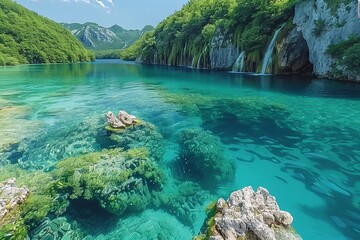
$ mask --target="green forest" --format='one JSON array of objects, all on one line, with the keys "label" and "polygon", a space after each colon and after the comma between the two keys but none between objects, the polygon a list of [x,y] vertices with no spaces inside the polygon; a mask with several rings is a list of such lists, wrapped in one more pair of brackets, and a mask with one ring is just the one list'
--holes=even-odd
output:
[{"label": "green forest", "polygon": [[[214,37],[221,36],[232,43],[240,52],[245,51],[246,55],[245,63],[248,71],[258,72],[266,49],[276,29],[283,25],[279,38],[285,37],[294,27],[293,18],[296,5],[302,2],[301,0],[190,0],[183,8],[164,20],[151,32],[146,33],[134,44],[120,53],[122,59],[129,60],[139,59],[144,63],[151,63],[169,65],[186,65],[201,68],[210,68],[210,56],[211,42]],[[339,63],[344,65],[350,70],[354,70],[353,64],[347,62],[359,62],[355,52],[346,51],[342,57],[330,50],[332,56],[339,59],[347,58]],[[349,0],[325,0],[331,12],[335,13],[341,3],[349,4]],[[324,27],[320,19],[313,29],[314,36],[321,33]],[[352,39],[350,43],[354,43],[353,50],[359,51],[359,42]],[[223,41],[224,48],[228,42]]]},{"label": "green forest", "polygon": [[290,27],[295,5],[300,0],[190,0],[182,9],[161,22],[153,32],[144,35],[141,39],[128,49],[122,52],[121,57],[124,59],[133,60],[141,56],[141,60],[148,63],[154,61],[154,56],[157,63],[164,64],[180,65],[200,62],[201,67],[209,67],[209,44],[216,31],[220,31],[222,35],[227,38],[231,39],[232,43],[242,51],[246,51],[248,55],[255,60],[260,57],[272,35],[275,29],[284,23],[289,22]]},{"label": "green forest", "polygon": [[0,65],[11,65],[33,63],[68,63],[86,61],[90,61],[94,59],[93,53],[85,49],[79,41],[68,31],[58,24],[29,10],[10,0],[0,0]]}]

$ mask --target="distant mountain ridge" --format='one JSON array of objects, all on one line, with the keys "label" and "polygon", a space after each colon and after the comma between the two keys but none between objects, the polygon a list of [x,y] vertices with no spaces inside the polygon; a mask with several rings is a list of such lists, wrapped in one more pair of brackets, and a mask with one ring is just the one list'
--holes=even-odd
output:
[{"label": "distant mountain ridge", "polygon": [[155,28],[149,25],[145,26],[142,30],[129,30],[125,29],[118,25],[114,25],[109,28],[103,27],[95,23],[88,22],[83,24],[77,23],[61,23],[61,25],[67,29],[87,48],[93,50],[100,50],[121,49],[126,48],[130,46],[146,32],[151,31]]}]

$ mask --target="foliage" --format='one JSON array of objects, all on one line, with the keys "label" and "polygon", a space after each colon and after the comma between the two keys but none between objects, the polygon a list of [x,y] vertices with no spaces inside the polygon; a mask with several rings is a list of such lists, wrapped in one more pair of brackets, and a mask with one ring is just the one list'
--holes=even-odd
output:
[{"label": "foliage", "polygon": [[27,63],[47,63],[70,62],[89,61],[94,59],[93,53],[88,51],[65,29],[58,24],[29,10],[10,0],[4,0],[0,2],[0,65],[13,65]]},{"label": "foliage", "polygon": [[314,21],[314,29],[313,27],[312,32],[313,36],[317,37],[321,35],[322,31],[324,30],[325,24],[325,20],[323,19],[318,19]]},{"label": "foliage", "polygon": [[14,210],[7,214],[5,218],[6,219],[1,219],[0,224],[0,239],[13,240],[17,240],[26,239],[28,234],[27,235],[27,230],[26,226],[23,221],[18,215],[19,213],[18,209],[14,209]]},{"label": "foliage", "polygon": [[339,42],[338,44],[330,45],[326,51],[326,53],[330,55],[337,60],[334,66],[334,70],[336,70],[340,71],[339,74],[342,74],[343,70],[351,71],[357,74],[360,74],[360,36],[356,36],[355,35],[351,36],[346,40]]},{"label": "foliage", "polygon": [[20,207],[21,216],[24,222],[28,227],[32,228],[39,224],[48,214],[52,208],[53,199],[51,196],[45,195],[41,195],[33,194],[35,195],[30,195],[26,200]]},{"label": "foliage", "polygon": [[157,26],[152,34],[147,38],[144,37],[140,39],[132,46],[124,51],[120,56],[124,59],[133,60],[138,58],[147,63],[167,64],[178,65],[192,65],[196,67],[206,68],[210,68],[209,52],[211,40],[216,33],[216,29],[220,29],[223,35],[229,37],[236,36],[232,38],[233,44],[240,46],[242,51],[262,50],[270,39],[275,29],[282,23],[286,22],[293,14],[293,7],[300,0],[250,0],[190,0],[181,10],[176,12],[164,20]]},{"label": "foliage", "polygon": [[235,167],[233,162],[226,158],[224,154],[225,149],[219,138],[213,135],[208,131],[204,131],[201,129],[186,129],[181,132],[179,139],[180,148],[179,159],[184,167],[186,173],[207,183],[211,182],[214,183],[218,183],[223,181],[232,179],[234,176]]},{"label": "foliage", "polygon": [[94,51],[96,60],[97,59],[118,59],[120,58],[121,50],[111,49],[113,50],[104,50]]},{"label": "foliage", "polygon": [[202,233],[194,238],[194,239],[199,240],[206,240],[210,239],[210,237],[214,235],[215,229],[215,216],[217,212],[216,203],[216,201],[212,202],[207,206],[206,211],[207,216],[201,230]]}]

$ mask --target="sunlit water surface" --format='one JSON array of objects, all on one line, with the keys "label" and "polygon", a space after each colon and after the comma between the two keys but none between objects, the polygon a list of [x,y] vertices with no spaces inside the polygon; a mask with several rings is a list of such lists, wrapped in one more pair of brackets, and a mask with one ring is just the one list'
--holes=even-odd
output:
[{"label": "sunlit water surface", "polygon": [[[211,187],[210,198],[203,202],[203,206],[192,210],[198,214],[193,225],[186,225],[165,209],[153,209],[110,219],[94,214],[86,216],[79,215],[79,222],[91,229],[89,238],[102,239],[161,239],[189,239],[198,232],[205,217],[204,207],[218,197],[226,197],[233,191],[249,185],[255,188],[262,186],[266,188],[275,196],[281,208],[291,213],[295,219],[293,225],[304,239],[360,239],[360,84],[296,77],[259,76],[159,66],[147,66],[117,61],[98,61],[94,63],[43,65],[29,65],[0,68],[0,108],[15,106],[19,110],[10,115],[0,115],[0,152],[1,165],[11,164],[18,165],[27,170],[38,169],[49,171],[55,162],[67,157],[108,147],[102,139],[107,137],[96,131],[105,125],[104,112],[123,109],[156,126],[165,139],[165,154],[160,164],[170,181],[178,179],[182,181],[174,164],[178,150],[178,134],[185,128],[200,127],[219,137],[226,148],[226,155],[237,163],[235,180]],[[16,141],[20,134],[22,148]],[[80,207],[75,204],[72,208]]]}]

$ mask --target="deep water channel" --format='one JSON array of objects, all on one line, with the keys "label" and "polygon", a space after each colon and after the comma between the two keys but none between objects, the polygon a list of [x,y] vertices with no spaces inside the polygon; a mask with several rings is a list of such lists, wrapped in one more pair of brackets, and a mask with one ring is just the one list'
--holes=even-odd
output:
[{"label": "deep water channel", "polygon": [[[164,175],[164,183],[156,201],[147,204],[145,209],[130,209],[120,216],[109,214],[93,201],[73,200],[62,215],[70,221],[77,221],[76,227],[87,233],[89,239],[188,239],[197,234],[205,218],[205,208],[210,202],[229,195],[233,191],[249,185],[256,189],[259,185],[266,188],[276,197],[281,209],[288,211],[295,217],[293,225],[304,239],[328,240],[360,239],[360,84],[302,77],[259,76],[247,74],[203,71],[187,68],[178,68],[163,66],[150,66],[112,60],[89,63],[41,65],[28,65],[0,68],[0,167],[8,174],[0,176],[1,181],[10,176],[20,168],[24,173],[38,171],[52,173],[56,163],[71,156],[77,157],[90,152],[98,152],[104,149],[129,148],[128,141],[133,141],[130,146],[145,149],[151,152],[155,149],[162,149],[162,153],[155,163]],[[188,128],[206,131],[223,144],[225,157],[218,160],[233,162],[234,176],[222,182],[213,182],[213,174],[186,166],[179,161],[179,135]],[[111,111],[116,113],[122,109],[151,125],[156,137],[145,132],[135,132],[116,142],[105,129],[104,112]],[[208,146],[196,146],[204,152]]]}]

